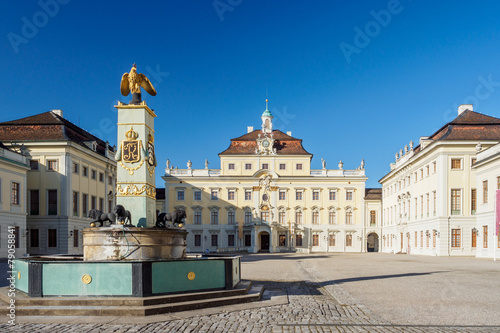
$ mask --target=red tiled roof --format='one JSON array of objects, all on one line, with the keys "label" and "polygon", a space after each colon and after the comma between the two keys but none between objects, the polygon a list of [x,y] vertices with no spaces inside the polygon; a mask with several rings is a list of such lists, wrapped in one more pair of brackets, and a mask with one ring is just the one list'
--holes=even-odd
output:
[{"label": "red tiled roof", "polygon": [[478,113],[470,110],[466,110],[453,120],[445,125],[428,138],[434,140],[500,140],[500,119]]},{"label": "red tiled roof", "polygon": [[32,116],[15,120],[0,123],[0,141],[23,141],[27,142],[36,141],[71,141],[88,148],[85,142],[96,141],[97,145],[96,153],[105,156],[106,143],[100,139],[65,119],[50,111]]},{"label": "red tiled roof", "polygon": [[[231,139],[231,144],[227,149],[218,155],[249,155],[254,154],[257,147],[256,141],[259,135],[262,134],[261,130],[255,130],[237,138]],[[301,139],[294,138],[278,130],[273,130],[273,135],[275,142],[273,147],[276,148],[278,155],[312,155],[303,148]]]}]

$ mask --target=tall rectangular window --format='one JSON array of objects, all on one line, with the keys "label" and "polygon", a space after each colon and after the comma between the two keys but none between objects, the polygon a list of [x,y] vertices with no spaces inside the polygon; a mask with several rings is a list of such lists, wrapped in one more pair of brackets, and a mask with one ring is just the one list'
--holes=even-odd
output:
[{"label": "tall rectangular window", "polygon": [[471,246],[472,248],[476,248],[477,244],[477,231],[474,227],[474,229],[472,229],[471,240]]},{"label": "tall rectangular window", "polygon": [[96,196],[91,196],[91,209],[97,209],[96,204],[97,199]]},{"label": "tall rectangular window", "polygon": [[235,190],[228,190],[228,200],[235,200]]},{"label": "tall rectangular window", "polygon": [[483,203],[487,203],[488,201],[488,181],[486,180],[487,181],[483,181]]},{"label": "tall rectangular window", "polygon": [[200,247],[201,245],[201,235],[199,234],[195,234],[194,237],[194,246],[196,247]]},{"label": "tall rectangular window", "polygon": [[94,169],[92,169],[91,172],[91,178],[92,180],[96,180],[97,178],[97,171]]},{"label": "tall rectangular window", "polygon": [[57,190],[48,190],[48,215],[57,215],[58,213],[58,205]]},{"label": "tall rectangular window", "polygon": [[376,211],[372,210],[370,212],[370,226],[375,226],[376,224]]},{"label": "tall rectangular window", "polygon": [[30,190],[30,215],[39,215],[39,191],[38,189],[36,190]]},{"label": "tall rectangular window", "polygon": [[82,210],[83,216],[87,216],[88,212],[88,194],[82,194]]},{"label": "tall rectangular window", "polygon": [[251,211],[245,211],[244,219],[244,223],[247,224],[251,223],[252,221],[252,215]]},{"label": "tall rectangular window", "polygon": [[497,177],[497,189],[500,189],[500,177]]},{"label": "tall rectangular window", "polygon": [[477,203],[477,196],[476,189],[471,189],[471,213],[475,215]]},{"label": "tall rectangular window", "polygon": [[247,201],[252,200],[252,191],[250,190],[245,190],[245,200]]},{"label": "tall rectangular window", "polygon": [[451,192],[451,214],[454,215],[460,215],[461,211],[461,189],[452,189]]},{"label": "tall rectangular window", "polygon": [[414,239],[415,247],[419,246],[418,245],[418,233],[419,232],[415,231],[414,235],[415,241]]},{"label": "tall rectangular window", "polygon": [[459,229],[451,229],[451,247],[460,247],[461,245],[461,230]]},{"label": "tall rectangular window", "polygon": [[218,235],[216,234],[212,234],[211,237],[211,246],[215,247],[218,246]]},{"label": "tall rectangular window", "polygon": [[302,247],[303,245],[303,236],[301,234],[297,234],[296,237],[296,244],[294,244],[298,247]]},{"label": "tall rectangular window", "polygon": [[436,215],[436,211],[437,207],[436,209],[437,201],[437,195],[435,190],[433,193],[433,215]]},{"label": "tall rectangular window", "polygon": [[312,242],[312,246],[319,246],[319,236],[318,234],[314,234],[313,237]]},{"label": "tall rectangular window", "polygon": [[285,224],[286,220],[285,222],[285,211],[280,211],[279,214],[279,223],[281,224]]},{"label": "tall rectangular window", "polygon": [[352,215],[352,210],[351,212],[350,210],[346,212],[346,224],[353,224]]},{"label": "tall rectangular window", "polygon": [[200,210],[196,210],[194,214],[194,224],[201,224],[202,220],[202,214]]},{"label": "tall rectangular window", "polygon": [[429,247],[429,241],[430,235],[428,229],[426,232],[426,247]]},{"label": "tall rectangular window", "polygon": [[79,216],[78,204],[79,202],[79,193],[75,191],[73,193],[73,216]]},{"label": "tall rectangular window", "polygon": [[251,240],[252,240],[251,234],[245,234],[244,237],[245,247],[250,247],[252,242]]},{"label": "tall rectangular window", "polygon": [[15,205],[19,205],[20,203],[20,183],[14,182],[12,182],[11,193],[11,204]]},{"label": "tall rectangular window", "polygon": [[79,247],[79,232],[76,228],[74,231],[73,229],[73,247]]},{"label": "tall rectangular window", "polygon": [[420,247],[423,247],[423,231],[420,231]]},{"label": "tall rectangular window", "polygon": [[415,208],[415,219],[417,218],[418,206],[418,199],[416,198],[414,198]]},{"label": "tall rectangular window", "polygon": [[99,210],[104,212],[104,200],[103,198],[99,198]]},{"label": "tall rectangular window", "polygon": [[433,248],[437,247],[436,246],[436,233],[434,232],[433,231],[432,236]]},{"label": "tall rectangular window", "polygon": [[108,185],[112,185],[113,183],[113,176],[109,175],[111,176],[108,176]]},{"label": "tall rectangular window", "polygon": [[329,246],[337,246],[335,245],[336,243],[335,235],[334,233],[330,233],[332,234],[329,234]]},{"label": "tall rectangular window", "polygon": [[210,237],[211,238],[211,242],[212,246],[218,246],[219,244],[219,235],[215,235],[215,234]]},{"label": "tall rectangular window", "polygon": [[212,212],[211,210],[211,224],[218,224],[218,212],[217,210],[213,210]]},{"label": "tall rectangular window", "polygon": [[15,226],[14,229],[14,244],[15,248],[19,248],[20,246],[20,228],[19,226]]},{"label": "tall rectangular window", "polygon": [[295,214],[295,223],[300,224],[302,224],[302,211],[297,211]]},{"label": "tall rectangular window", "polygon": [[57,247],[57,229],[48,229],[48,247]]},{"label": "tall rectangular window", "polygon": [[333,209],[329,211],[329,224],[336,224],[336,213],[334,209]]},{"label": "tall rectangular window", "polygon": [[228,234],[228,246],[230,247],[234,247],[235,245],[235,235],[233,234]]},{"label": "tall rectangular window", "polygon": [[228,214],[228,224],[235,224],[235,212],[233,211],[229,211]]},{"label": "tall rectangular window", "polygon": [[84,166],[83,166],[82,170],[82,174],[84,177],[88,177],[88,167]]},{"label": "tall rectangular window", "polygon": [[430,206],[430,196],[428,192],[426,195],[426,213],[427,217],[429,216]]},{"label": "tall rectangular window", "polygon": [[346,246],[348,246],[348,247],[352,246],[352,236],[353,235],[350,234],[346,235]]},{"label": "tall rectangular window", "polygon": [[196,201],[201,201],[201,190],[195,190],[194,193],[193,197],[194,196],[193,200],[194,199]]},{"label": "tall rectangular window", "polygon": [[261,221],[264,222],[271,222],[270,219],[270,215],[269,211],[262,211],[261,214]]},{"label": "tall rectangular window", "polygon": [[30,247],[35,248],[39,247],[39,229],[30,229]]},{"label": "tall rectangular window", "polygon": [[488,248],[488,226],[483,226],[483,248]]},{"label": "tall rectangular window", "polygon": [[437,172],[437,167],[436,162],[433,162],[433,171],[434,173]]},{"label": "tall rectangular window", "polygon": [[317,211],[313,211],[312,218],[312,223],[315,224],[319,224],[319,212]]},{"label": "tall rectangular window", "polygon": [[79,164],[77,163],[73,163],[73,173],[78,174],[79,172]]}]

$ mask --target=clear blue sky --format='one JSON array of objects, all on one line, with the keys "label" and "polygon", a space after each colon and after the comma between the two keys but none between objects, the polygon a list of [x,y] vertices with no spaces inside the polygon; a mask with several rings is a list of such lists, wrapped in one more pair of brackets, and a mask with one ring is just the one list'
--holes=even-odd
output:
[{"label": "clear blue sky", "polygon": [[242,0],[192,1],[42,1],[43,7],[36,1],[1,1],[0,61],[2,101],[0,121],[11,120],[55,109],[63,109],[66,118],[116,145],[116,128],[107,124],[117,122],[114,106],[118,100],[129,101],[130,97],[121,96],[119,90],[120,77],[136,62],[139,71],[149,76],[159,94],[155,97],[143,94],[148,104],[158,115],[155,124],[158,160],[157,187],[163,187],[161,178],[167,158],[182,169],[190,158],[195,168],[203,168],[205,158],[209,159],[211,168],[219,167],[217,154],[227,148],[230,139],[245,134],[247,125],[259,126],[267,90],[277,129],[291,130],[313,155],[312,168],[321,168],[321,156],[333,169],[341,159],[346,169],[354,169],[365,158],[369,187],[379,187],[378,180],[388,172],[395,153],[411,140],[418,142],[419,137],[429,135],[455,117],[458,104],[473,103],[477,111],[500,118],[500,3],[496,1],[400,1],[399,5],[393,1],[258,1]]}]

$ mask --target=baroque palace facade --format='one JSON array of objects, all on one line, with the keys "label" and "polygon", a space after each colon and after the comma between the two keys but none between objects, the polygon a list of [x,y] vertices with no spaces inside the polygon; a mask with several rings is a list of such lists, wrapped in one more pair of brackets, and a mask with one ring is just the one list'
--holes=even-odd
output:
[{"label": "baroque palace facade", "polygon": [[386,252],[444,256],[455,255],[464,256],[493,257],[500,244],[495,228],[495,193],[500,187],[500,149],[498,143],[500,139],[500,119],[474,112],[472,105],[461,105],[458,109],[458,116],[429,137],[421,137],[418,145],[414,148],[412,142],[397,153],[395,163],[391,163],[391,171],[382,178],[383,206],[382,251]]},{"label": "baroque palace facade", "polygon": [[[61,110],[55,110],[20,119],[0,123],[0,141],[9,148],[21,147],[22,157],[10,157],[11,170],[14,165],[18,171],[10,171],[10,175],[15,174],[19,179],[10,181],[12,177],[0,167],[0,181],[3,188],[2,197],[2,210],[9,210],[10,215],[5,221],[2,217],[1,241],[0,248],[4,249],[6,225],[20,227],[19,247],[18,254],[83,254],[82,237],[82,230],[90,225],[87,214],[90,209],[99,209],[108,213],[115,204],[116,171],[115,148],[65,119]],[[14,183],[19,183],[18,189],[14,191]],[[25,223],[18,221],[22,214]],[[13,193],[19,193],[18,200]],[[6,190],[10,190],[9,196]]]},{"label": "baroque palace facade", "polygon": [[[280,252],[284,251],[305,252],[357,252],[378,250],[381,224],[381,192],[377,189],[365,189],[366,180],[364,162],[355,170],[345,170],[341,161],[336,170],[328,170],[324,161],[322,170],[311,170],[312,155],[304,149],[300,140],[273,128],[273,116],[267,108],[262,115],[262,128],[258,130],[248,127],[247,134],[231,140],[229,148],[219,154],[221,170],[209,169],[207,161],[204,169],[192,169],[190,160],[187,169],[173,169],[168,162],[165,177],[164,203],[158,202],[158,211],[171,211],[175,209],[183,209],[187,211],[186,228],[189,232],[187,242],[188,250],[192,252],[210,251],[215,252],[242,250],[254,253],[260,251]],[[163,192],[160,188],[158,193],[163,196]]]}]

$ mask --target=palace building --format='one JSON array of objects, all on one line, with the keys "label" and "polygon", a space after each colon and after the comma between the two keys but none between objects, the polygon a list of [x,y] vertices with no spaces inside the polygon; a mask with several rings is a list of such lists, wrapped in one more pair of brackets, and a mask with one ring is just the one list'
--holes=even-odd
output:
[{"label": "palace building", "polygon": [[460,105],[457,118],[446,124],[429,137],[421,137],[418,145],[414,147],[412,141],[396,154],[396,161],[390,165],[391,171],[379,181],[382,185],[383,203],[382,251],[387,252],[446,256],[450,255],[469,256],[494,256],[493,247],[498,247],[498,240],[494,233],[494,189],[500,188],[500,173],[498,157],[500,134],[500,119],[474,112],[472,105]]},{"label": "palace building", "polygon": [[[82,240],[82,229],[89,226],[87,214],[90,209],[98,209],[108,213],[115,204],[116,171],[115,148],[65,119],[61,110],[54,110],[20,119],[0,123],[0,142],[9,147],[22,147],[29,170],[24,170],[24,166],[19,167],[17,173],[21,179],[23,171],[26,181],[13,181],[20,183],[18,204],[14,203],[14,195],[11,199],[10,212],[25,216],[26,226],[8,221],[9,225],[21,226],[23,253],[36,254],[79,254],[83,253]],[[0,169],[0,180],[4,189],[14,183],[8,184],[9,175]],[[2,209],[6,209],[9,197],[4,195]],[[2,225],[2,242],[6,231]]]},{"label": "palace building", "polygon": [[[273,129],[273,116],[267,108],[262,115],[262,129],[248,128],[246,134],[231,140],[229,147],[220,153],[220,169],[210,169],[206,161],[204,169],[193,169],[189,160],[186,169],[175,169],[167,163],[164,179],[165,185],[163,210],[185,209],[187,214],[186,228],[189,232],[187,242],[188,250],[192,252],[208,251],[213,252],[236,251],[240,250],[254,253],[259,251],[282,252],[286,251],[301,252],[357,252],[378,250],[381,222],[380,191],[365,188],[366,179],[363,160],[356,170],[345,170],[341,161],[336,169],[327,169],[324,160],[322,170],[311,170],[312,154],[305,149],[301,139],[294,138],[291,133]],[[365,233],[370,228],[370,235]]]}]

